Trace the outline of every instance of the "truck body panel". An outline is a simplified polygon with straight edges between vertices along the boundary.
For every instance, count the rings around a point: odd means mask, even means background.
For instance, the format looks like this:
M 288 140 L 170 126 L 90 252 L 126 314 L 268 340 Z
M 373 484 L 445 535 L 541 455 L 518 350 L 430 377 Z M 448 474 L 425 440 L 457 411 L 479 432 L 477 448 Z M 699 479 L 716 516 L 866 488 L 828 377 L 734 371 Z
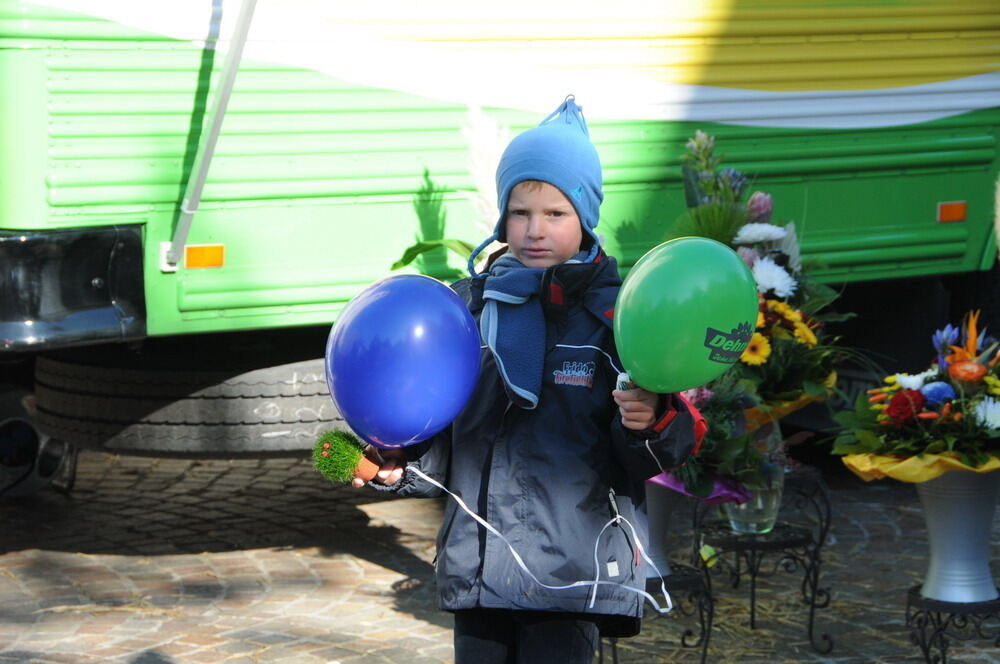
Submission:
M 344 305 L 364 287 L 393 273 L 390 267 L 414 241 L 454 238 L 476 245 L 497 222 L 493 169 L 510 136 L 538 122 L 569 93 L 582 105 L 603 164 L 605 201 L 599 231 L 624 272 L 663 238 L 685 208 L 680 166 L 686 142 L 698 129 L 716 136 L 725 164 L 750 176 L 752 189 L 772 193 L 778 221 L 794 221 L 804 258 L 818 261 L 811 275 L 830 285 L 992 273 L 998 252 L 993 232 L 1000 126 L 1000 6 L 993 0 L 771 0 L 626 0 L 617 4 L 515 1 L 485 6 L 455 0 L 421 4 L 395 0 L 348 4 L 306 0 L 259 0 L 186 247 L 211 257 L 206 266 L 165 261 L 240 5 L 233 0 L 134 3 L 111 0 L 0 0 L 0 296 L 0 350 L 26 357 L 91 343 L 140 349 L 135 356 L 100 352 L 83 358 L 94 371 L 73 368 L 78 356 L 48 362 L 40 405 L 54 434 L 94 441 L 108 434 L 128 451 L 168 450 L 175 437 L 160 425 L 184 426 L 184 452 L 215 444 L 227 427 L 216 422 L 230 392 L 202 415 L 213 422 L 210 434 L 182 418 L 158 416 L 159 401 L 131 422 L 81 422 L 71 396 L 81 383 L 103 376 L 99 404 L 132 362 L 146 366 L 136 384 L 156 385 L 156 372 L 196 347 L 220 362 L 232 332 L 248 348 L 280 331 L 328 328 Z M 301 448 L 330 415 L 313 416 L 295 400 L 314 397 L 314 375 L 301 395 L 301 371 L 266 370 L 268 385 L 290 385 L 278 419 L 232 415 L 250 428 L 216 447 L 222 451 Z M 425 254 L 410 268 L 446 280 L 463 273 L 462 260 L 441 250 Z M 104 358 L 115 358 L 112 374 L 102 374 Z M 285 432 L 284 421 L 309 425 Z

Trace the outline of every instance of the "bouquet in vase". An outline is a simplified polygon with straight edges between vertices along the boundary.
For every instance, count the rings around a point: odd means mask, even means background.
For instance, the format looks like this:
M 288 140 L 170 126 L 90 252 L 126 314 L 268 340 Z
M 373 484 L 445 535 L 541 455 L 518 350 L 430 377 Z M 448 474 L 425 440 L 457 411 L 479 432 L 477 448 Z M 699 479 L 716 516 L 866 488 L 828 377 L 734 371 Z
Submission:
M 715 138 L 699 130 L 688 143 L 682 171 L 688 210 L 671 228 L 671 237 L 694 235 L 709 237 L 732 247 L 750 267 L 758 287 L 759 307 L 755 335 L 732 370 L 757 397 L 757 412 L 751 415 L 751 427 L 775 420 L 811 401 L 827 397 L 835 384 L 834 364 L 841 357 L 850 353 L 825 331 L 828 323 L 845 320 L 853 315 L 833 313 L 831 306 L 839 295 L 835 290 L 810 278 L 808 262 L 802 259 L 794 222 L 773 223 L 773 196 L 759 190 L 746 197 L 748 180 L 741 172 L 731 168 L 721 169 L 721 158 L 715 154 Z
M 920 482 L 932 479 L 949 470 L 972 470 L 984 472 L 1000 469 L 1000 344 L 977 327 L 979 312 L 969 312 L 959 328 L 950 324 L 934 333 L 931 339 L 936 360 L 925 371 L 915 374 L 894 374 L 884 378 L 884 385 L 859 396 L 852 410 L 839 413 L 835 418 L 845 429 L 834 442 L 833 453 L 843 455 L 843 462 L 855 473 L 867 480 L 889 476 L 903 481 Z
M 773 196 L 760 190 L 747 196 L 748 180 L 739 170 L 721 167 L 721 158 L 715 153 L 715 138 L 699 130 L 688 143 L 682 171 L 688 211 L 673 225 L 669 237 L 704 236 L 728 245 L 749 265 L 757 284 L 759 308 L 753 337 L 738 361 L 726 374 L 688 395 L 706 418 L 709 428 L 700 453 L 662 479 L 669 487 L 711 503 L 745 502 L 751 493 L 746 488 L 764 486 L 786 459 L 777 419 L 811 402 L 826 397 L 835 386 L 834 363 L 851 352 L 826 333 L 826 324 L 851 317 L 830 310 L 839 293 L 809 277 L 808 263 L 802 259 L 794 223 L 773 223 Z
M 730 372 L 704 386 L 687 391 L 682 394 L 702 413 L 708 425 L 699 453 L 671 472 L 656 477 L 651 480 L 683 494 L 697 498 L 708 504 L 745 503 L 752 496 L 752 487 L 757 488 L 771 484 L 777 469 L 785 465 L 784 445 L 780 436 L 770 435 L 777 429 L 770 425 L 752 430 L 748 428 L 746 412 L 756 402 L 742 382 Z

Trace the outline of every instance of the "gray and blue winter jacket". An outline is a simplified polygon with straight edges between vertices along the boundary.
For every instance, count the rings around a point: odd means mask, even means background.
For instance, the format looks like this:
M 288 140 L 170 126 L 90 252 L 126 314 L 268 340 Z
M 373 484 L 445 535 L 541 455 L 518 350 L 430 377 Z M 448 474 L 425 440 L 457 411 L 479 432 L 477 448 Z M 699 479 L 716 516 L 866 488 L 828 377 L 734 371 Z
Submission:
M 479 381 L 467 406 L 447 429 L 425 443 L 408 448 L 415 460 L 410 462 L 463 498 L 469 506 L 510 540 L 528 567 L 545 584 L 558 586 L 595 578 L 594 548 L 600 532 L 616 511 L 635 526 L 646 547 L 643 481 L 682 462 L 697 450 L 704 425 L 695 411 L 678 395 L 661 395 L 657 423 L 649 430 L 635 431 L 624 428 L 611 392 L 622 369 L 614 345 L 611 323 L 620 280 L 614 259 L 601 253 L 595 263 L 558 265 L 545 270 L 541 292 L 547 327 L 543 386 L 537 407 L 530 410 L 513 405 L 489 350 L 483 346 Z M 635 634 L 642 613 L 643 597 L 616 586 L 599 585 L 594 606 L 589 607 L 590 586 L 555 591 L 542 588 L 520 569 L 507 546 L 475 521 L 449 498 L 437 542 L 437 581 L 441 609 L 489 608 L 536 610 L 590 614 L 611 634 Z M 596 549 L 601 579 L 644 589 L 643 564 L 629 528 L 620 525 L 606 529 Z M 403 497 L 441 495 L 440 491 L 408 470 L 394 490 Z M 465 279 L 453 285 L 478 320 L 482 307 L 482 279 Z

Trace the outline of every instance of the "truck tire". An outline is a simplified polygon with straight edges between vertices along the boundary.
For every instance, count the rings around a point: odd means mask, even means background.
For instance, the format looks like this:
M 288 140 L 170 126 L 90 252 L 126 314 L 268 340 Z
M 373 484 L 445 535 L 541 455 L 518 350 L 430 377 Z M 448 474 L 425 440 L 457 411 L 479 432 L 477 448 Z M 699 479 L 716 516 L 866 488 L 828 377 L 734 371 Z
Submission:
M 131 455 L 198 458 L 226 458 L 306 455 L 321 432 L 345 426 L 326 388 L 323 358 L 239 371 L 235 370 L 163 368 L 162 362 L 147 366 L 91 366 L 76 360 L 39 356 L 35 371 L 39 426 L 45 432 L 82 448 Z

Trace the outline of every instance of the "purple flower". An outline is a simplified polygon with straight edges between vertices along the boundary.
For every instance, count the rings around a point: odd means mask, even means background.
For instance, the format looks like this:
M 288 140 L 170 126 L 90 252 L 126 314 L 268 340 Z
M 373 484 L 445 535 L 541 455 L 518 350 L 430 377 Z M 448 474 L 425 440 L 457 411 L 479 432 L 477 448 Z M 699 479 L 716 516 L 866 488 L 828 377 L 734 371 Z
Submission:
M 771 218 L 773 210 L 772 195 L 758 191 L 752 194 L 747 203 L 747 218 L 749 222 L 764 223 L 769 222 Z
M 986 329 L 984 328 L 978 336 L 977 341 L 977 345 L 976 349 L 978 353 L 983 350 L 985 346 L 986 336 Z
M 957 396 L 953 387 L 948 383 L 940 381 L 924 384 L 919 391 L 924 395 L 926 405 L 932 406 L 937 406 L 946 401 L 953 399 Z
M 932 336 L 932 342 L 935 349 L 939 351 L 946 350 L 957 342 L 960 331 L 958 327 L 954 326 L 949 323 L 944 329 L 937 330 Z
M 951 346 L 956 344 L 960 332 L 959 328 L 948 323 L 944 329 L 937 330 L 932 336 L 932 344 L 938 356 L 938 362 L 939 370 L 943 371 L 947 371 L 948 367 L 948 363 L 945 357 L 951 353 Z
M 720 184 L 724 187 L 729 188 L 732 192 L 734 199 L 738 199 L 741 195 L 747 183 L 747 178 L 735 169 L 729 168 L 721 170 L 720 179 Z

